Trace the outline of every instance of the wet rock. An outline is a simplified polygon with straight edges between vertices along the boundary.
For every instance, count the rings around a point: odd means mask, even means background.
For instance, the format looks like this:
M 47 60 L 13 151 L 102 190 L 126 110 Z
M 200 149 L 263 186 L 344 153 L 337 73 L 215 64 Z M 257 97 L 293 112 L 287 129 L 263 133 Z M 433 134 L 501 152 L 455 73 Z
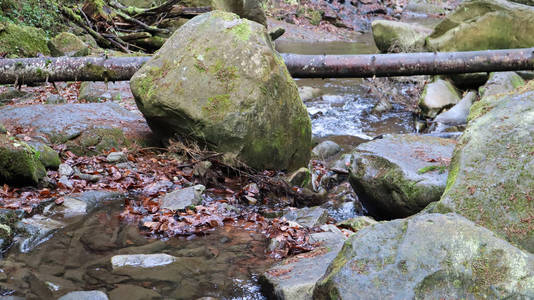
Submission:
M 307 187 L 310 188 L 311 186 L 311 173 L 309 169 L 307 168 L 301 168 L 290 174 L 290 175 L 287 180 L 293 186 L 303 187 Z
M 360 199 L 371 215 L 381 219 L 404 217 L 417 213 L 430 203 L 439 200 L 446 186 L 448 167 L 456 141 L 429 136 L 403 135 L 388 135 L 383 138 L 371 141 L 360 145 L 354 150 L 349 179 L 352 186 Z
M 70 165 L 66 164 L 60 164 L 58 168 L 58 172 L 60 176 L 64 176 L 69 177 L 73 175 L 74 174 L 74 170 Z
M 391 52 L 416 52 L 424 50 L 425 38 L 432 33 L 432 29 L 427 28 L 416 24 L 411 24 L 400 22 L 385 20 L 376 20 L 372 22 L 372 31 L 374 40 L 377 47 L 382 53 Z
M 448 8 L 445 4 L 447 2 L 438 2 L 426 0 L 409 0 L 404 10 L 404 11 L 419 14 L 443 14 L 447 12 Z
M 316 283 L 325 273 L 329 264 L 333 261 L 341 249 L 345 240 L 344 234 L 331 232 L 313 233 L 310 237 L 311 242 L 319 242 L 321 245 L 312 252 L 294 256 L 283 261 L 273 266 L 262 275 L 260 279 L 264 293 L 271 299 L 283 299 L 292 300 L 307 299 L 311 300 Z
M 314 293 L 314 299 L 328 299 L 330 295 L 336 295 L 336 299 L 402 299 L 481 298 L 528 298 L 533 296 L 534 286 L 534 255 L 522 251 L 497 237 L 490 231 L 456 214 L 424 214 L 409 218 L 380 223 L 364 228 L 349 238 L 336 258 L 330 265 L 322 280 L 317 286 Z
M 330 169 L 336 172 L 343 173 L 348 173 L 349 168 L 351 164 L 352 155 L 350 154 L 343 154 L 339 159 L 334 161 L 330 166 Z
M 460 97 L 458 92 L 454 86 L 448 81 L 436 77 L 432 83 L 426 84 L 421 97 L 419 101 L 419 106 L 421 109 L 423 116 L 430 118 L 434 118 L 437 114 L 445 108 L 451 107 L 460 101 Z
M 110 300 L 122 300 L 126 299 L 131 300 L 145 300 L 160 299 L 163 297 L 156 292 L 152 290 L 143 288 L 139 286 L 126 284 L 120 284 L 109 293 Z
M 318 158 L 324 160 L 325 160 L 341 151 L 341 147 L 336 143 L 332 141 L 327 140 L 320 143 L 312 149 L 312 157 Z
M 479 93 L 482 99 L 484 97 L 497 96 L 502 95 L 508 93 L 525 84 L 525 82 L 517 73 L 513 72 L 492 72 L 488 80 L 483 86 L 479 88 Z
M 328 212 L 324 209 L 316 206 L 316 207 L 303 208 L 290 210 L 283 215 L 286 220 L 295 222 L 304 227 L 310 228 L 321 225 L 326 223 L 328 216 Z
M 450 126 L 457 125 L 466 124 L 469 113 L 471 106 L 476 99 L 477 95 L 475 91 L 470 91 L 454 106 L 450 109 L 446 111 L 439 114 L 434 120 L 434 122 L 441 123 L 447 125 L 452 125 Z
M 164 281 L 180 283 L 187 278 L 193 278 L 199 274 L 200 274 L 201 270 L 212 270 L 214 273 L 217 266 L 213 265 L 209 265 L 209 261 L 204 258 L 190 257 L 176 257 L 173 263 L 145 268 L 144 267 L 126 266 L 113 269 L 113 274 L 129 276 L 132 280 L 145 281 Z
M 58 299 L 59 300 L 108 300 L 108 299 L 107 295 L 103 292 L 94 290 L 96 291 L 78 291 L 70 292 L 63 296 Z
M 37 184 L 42 178 L 46 176 L 46 171 L 36 151 L 26 143 L 15 138 L 4 134 L 0 134 L 0 182 L 6 183 L 25 184 Z
M 278 53 L 274 52 L 265 27 L 232 14 L 219 11 L 215 11 L 195 17 L 177 30 L 153 58 L 149 61 L 132 77 L 131 88 L 139 108 L 156 134 L 170 136 L 176 133 L 209 145 L 214 150 L 224 154 L 223 159 L 230 164 L 238 164 L 238 160 L 256 169 L 296 169 L 308 163 L 311 140 L 311 124 L 306 108 L 299 97 L 297 87 Z M 177 67 L 173 61 L 183 61 Z
M 310 100 L 316 97 L 320 96 L 321 92 L 322 91 L 318 88 L 307 86 L 301 86 L 299 87 L 298 88 L 299 95 L 301 99 L 301 100 L 305 102 Z
M 124 98 L 132 97 L 131 91 L 129 87 L 127 82 L 117 82 L 113 83 L 97 82 L 83 82 L 80 87 L 78 99 L 83 100 L 90 102 L 98 102 L 115 101 L 120 100 Z
M 202 185 L 196 185 L 194 186 L 176 190 L 165 195 L 160 199 L 161 205 L 161 209 L 166 209 L 175 211 L 178 210 L 182 210 L 188 207 L 198 205 L 202 202 L 202 195 L 206 187 Z
M 46 104 L 63 104 L 67 102 L 64 98 L 57 94 L 52 94 L 48 96 L 46 100 Z
M 48 46 L 51 52 L 52 56 L 73 56 L 77 57 L 81 56 L 85 56 L 89 54 L 89 46 L 80 39 L 80 38 L 73 34 L 68 32 L 62 32 L 57 35 L 48 42 Z
M 111 258 L 111 264 L 113 269 L 116 269 L 124 267 L 150 268 L 171 264 L 176 261 L 176 257 L 166 254 L 133 254 L 129 255 L 116 255 Z
M 81 215 L 85 215 L 93 211 L 103 203 L 118 200 L 124 198 L 124 195 L 116 192 L 104 191 L 98 191 L 89 191 L 62 197 L 63 203 L 60 205 L 53 204 L 54 208 L 48 214 L 53 215 L 60 214 L 67 218 L 69 218 Z
M 338 227 L 351 229 L 352 231 L 357 232 L 366 227 L 375 224 L 379 223 L 378 222 L 371 218 L 367 216 L 360 216 L 353 218 L 349 219 L 339 222 L 336 224 Z
M 503 0 L 474 0 L 465 2 L 460 5 L 439 24 L 435 28 L 428 40 L 426 45 L 430 50 L 443 52 L 450 51 L 465 51 L 495 49 L 528 48 L 534 45 L 534 37 L 531 33 L 534 29 L 534 7 L 518 4 Z
M 31 146 L 34 150 L 34 151 L 38 152 L 39 161 L 43 164 L 44 167 L 48 168 L 57 169 L 61 163 L 61 161 L 57 152 L 45 144 L 41 142 L 33 141 L 28 141 L 27 144 Z
M 52 234 L 66 225 L 61 222 L 51 219 L 41 215 L 35 215 L 30 218 L 23 219 L 16 224 L 17 229 L 25 233 L 24 234 L 16 238 L 19 244 L 20 252 L 25 253 L 30 251 L 40 244 L 44 242 L 49 239 Z
M 110 163 L 123 162 L 127 161 L 127 157 L 125 153 L 123 152 L 110 152 L 106 158 L 106 161 Z
M 40 54 L 46 55 L 50 54 L 47 44 L 45 32 L 41 29 L 33 27 L 21 25 L 16 25 L 15 23 L 6 21 L 4 22 L 0 22 L 0 53 L 7 53 L 8 58 L 11 57 L 34 57 Z
M 29 136 L 43 135 L 54 143 L 64 143 L 70 140 L 69 149 L 80 154 L 89 151 L 90 147 L 94 147 L 98 151 L 114 148 L 119 149 L 133 141 L 145 144 L 150 141 L 151 133 L 142 116 L 124 109 L 114 103 L 92 103 L 90 104 L 74 104 L 52 105 L 10 106 L 0 108 L 0 123 L 34 129 Z
M 534 253 L 534 228 L 531 221 L 534 204 L 532 192 L 534 184 L 534 161 L 532 157 L 532 146 L 534 142 L 534 119 L 530 116 L 534 115 L 534 82 L 529 82 L 526 86 L 520 87 L 514 91 L 498 95 L 489 94 L 474 104 L 469 115 L 469 122 L 466 130 L 460 139 L 451 164 L 447 188 L 440 201 L 429 210 L 436 212 L 455 212 L 491 230 L 512 243 Z

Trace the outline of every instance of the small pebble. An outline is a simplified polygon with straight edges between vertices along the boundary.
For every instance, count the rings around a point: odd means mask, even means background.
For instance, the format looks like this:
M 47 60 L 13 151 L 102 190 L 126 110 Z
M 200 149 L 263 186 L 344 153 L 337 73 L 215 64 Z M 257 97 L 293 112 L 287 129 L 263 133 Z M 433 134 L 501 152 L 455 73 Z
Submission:
M 61 165 L 60 163 L 58 170 L 60 177 L 64 177 L 62 176 L 68 177 L 72 176 L 74 174 L 74 170 L 70 165 L 62 163 Z

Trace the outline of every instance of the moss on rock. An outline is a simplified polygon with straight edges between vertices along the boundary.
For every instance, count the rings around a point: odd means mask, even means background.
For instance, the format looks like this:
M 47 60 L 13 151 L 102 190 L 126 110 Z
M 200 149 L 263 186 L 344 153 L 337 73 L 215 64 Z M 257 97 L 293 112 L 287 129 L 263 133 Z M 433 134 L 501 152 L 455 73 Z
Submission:
M 7 135 L 1 134 L 0 137 L 0 182 L 6 183 L 23 184 L 37 184 L 46 174 L 45 168 L 40 161 L 40 153 L 35 150 L 25 143 Z
M 39 54 L 49 55 L 50 53 L 45 36 L 45 32 L 43 30 L 28 26 L 22 25 L 18 25 L 8 22 L 0 22 L 0 52 L 8 53 L 8 56 L 13 57 L 34 57 Z

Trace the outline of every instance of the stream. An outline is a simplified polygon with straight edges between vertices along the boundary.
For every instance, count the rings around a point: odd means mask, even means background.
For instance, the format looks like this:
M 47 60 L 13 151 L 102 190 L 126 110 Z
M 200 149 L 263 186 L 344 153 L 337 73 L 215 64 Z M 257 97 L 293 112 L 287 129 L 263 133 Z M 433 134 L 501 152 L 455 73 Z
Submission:
M 0 269 L 9 271 L 10 276 L 0 273 L 4 288 L 0 295 L 24 296 L 28 299 L 54 299 L 70 291 L 83 290 L 101 290 L 106 292 L 111 299 L 126 299 L 134 289 L 139 299 L 195 299 L 203 297 L 213 297 L 219 299 L 265 299 L 261 292 L 257 279 L 274 261 L 265 254 L 267 243 L 262 234 L 230 226 L 221 227 L 205 236 L 162 240 L 152 240 L 139 233 L 137 224 L 120 223 L 118 216 L 123 210 L 123 201 L 113 201 L 86 216 L 68 220 L 69 225 L 55 233 L 51 238 L 29 253 L 20 253 L 13 248 L 0 263 Z M 305 102 L 311 117 L 314 141 L 330 140 L 338 142 L 346 153 L 359 144 L 382 134 L 414 132 L 412 113 L 405 110 L 403 105 L 394 103 L 391 110 L 380 114 L 374 113 L 373 109 L 378 102 L 377 97 L 370 93 L 370 81 L 363 79 L 297 79 L 298 87 L 312 87 L 316 94 Z M 375 53 L 376 49 L 366 36 L 360 43 L 330 42 L 312 46 L 299 43 L 279 45 L 279 50 L 306 54 L 327 53 Z M 126 268 L 114 269 L 110 261 L 115 254 L 150 254 L 155 253 L 176 256 L 175 262 L 146 269 Z M 403 93 L 403 84 L 399 83 L 398 92 Z

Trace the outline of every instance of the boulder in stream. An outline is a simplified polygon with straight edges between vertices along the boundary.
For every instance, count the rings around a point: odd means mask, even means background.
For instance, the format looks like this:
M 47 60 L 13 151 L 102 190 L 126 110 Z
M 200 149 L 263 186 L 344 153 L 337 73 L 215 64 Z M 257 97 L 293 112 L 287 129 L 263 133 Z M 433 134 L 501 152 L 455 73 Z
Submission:
M 39 215 L 35 215 L 30 218 L 23 219 L 16 224 L 17 229 L 23 233 L 22 235 L 16 238 L 18 240 L 20 247 L 20 252 L 25 253 L 30 251 L 40 244 L 48 240 L 51 235 L 58 230 L 64 227 L 66 225 L 63 222 L 57 221 L 50 218 Z
M 422 112 L 423 116 L 430 118 L 434 118 L 437 114 L 445 108 L 449 108 L 457 104 L 460 100 L 460 95 L 456 89 L 449 81 L 436 77 L 432 82 L 425 85 L 423 92 L 419 101 L 419 106 Z
M 336 143 L 332 141 L 328 140 L 326 140 L 320 143 L 312 149 L 312 156 L 319 159 L 324 160 L 325 160 L 338 153 L 342 150 L 340 146 Z
M 295 222 L 304 227 L 312 228 L 326 223 L 328 216 L 327 210 L 317 206 L 315 207 L 308 207 L 299 209 L 295 209 L 287 211 L 283 216 L 286 220 Z
M 473 103 L 477 98 L 477 93 L 473 91 L 466 93 L 460 101 L 450 109 L 446 111 L 439 114 L 433 121 L 439 123 L 447 125 L 459 125 L 466 124 L 470 109 Z
M 456 144 L 454 140 L 429 136 L 407 135 L 388 135 L 383 138 L 361 144 L 353 152 L 353 156 L 349 179 L 352 186 L 369 213 L 379 219 L 405 217 L 419 212 L 430 203 L 439 200 L 446 186 L 449 162 Z
M 224 154 L 223 159 L 228 163 L 238 165 L 240 161 L 256 169 L 295 169 L 306 164 L 310 156 L 311 140 L 311 122 L 306 109 L 299 97 L 297 87 L 290 75 L 281 57 L 274 49 L 265 27 L 233 14 L 219 11 L 214 11 L 193 18 L 174 33 L 160 50 L 132 77 L 131 88 L 139 108 L 156 134 L 167 136 L 180 135 L 194 140 Z
M 455 212 L 491 230 L 512 243 L 526 250 L 534 253 L 534 163 L 533 154 L 534 134 L 534 81 L 530 81 L 527 85 L 503 94 L 486 96 L 472 106 L 467 128 L 459 141 L 452 160 L 446 189 L 440 201 L 434 205 L 430 211 L 439 212 Z
M 534 297 L 534 255 L 520 250 L 498 237 L 490 231 L 456 214 L 422 214 L 410 218 L 384 222 L 366 227 L 350 237 L 317 286 L 314 293 L 314 299 L 479 299 L 529 299 Z
M 372 22 L 372 31 L 374 40 L 377 47 L 382 53 L 391 52 L 416 52 L 420 51 L 424 48 L 425 38 L 432 33 L 432 29 L 420 25 L 386 20 L 376 20 Z
M 430 50 L 443 52 L 450 51 L 466 51 L 496 49 L 525 48 L 534 46 L 534 7 L 515 3 L 504 0 L 471 0 L 461 4 L 439 24 L 435 28 L 432 34 L 427 40 L 427 46 Z

